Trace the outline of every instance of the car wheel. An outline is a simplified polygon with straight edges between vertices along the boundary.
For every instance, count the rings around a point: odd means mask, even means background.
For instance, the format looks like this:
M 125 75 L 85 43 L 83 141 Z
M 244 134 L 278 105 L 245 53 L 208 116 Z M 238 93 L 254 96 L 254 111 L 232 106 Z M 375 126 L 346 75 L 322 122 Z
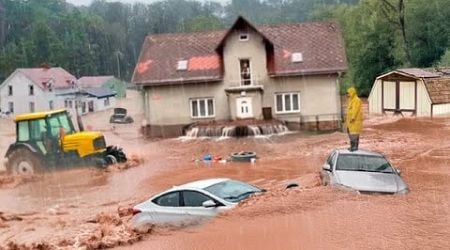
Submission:
M 9 163 L 7 168 L 8 172 L 14 175 L 31 175 L 37 173 L 42 172 L 42 166 L 41 159 L 35 154 L 29 150 L 24 148 L 19 148 L 10 154 L 8 158 Z

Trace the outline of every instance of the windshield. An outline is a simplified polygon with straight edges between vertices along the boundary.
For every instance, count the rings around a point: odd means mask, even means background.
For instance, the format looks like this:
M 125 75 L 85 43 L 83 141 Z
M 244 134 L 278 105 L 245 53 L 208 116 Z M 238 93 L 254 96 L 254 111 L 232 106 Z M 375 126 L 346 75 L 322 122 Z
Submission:
M 337 163 L 336 170 L 357 171 L 379 172 L 388 173 L 394 173 L 394 172 L 388 161 L 383 157 L 378 156 L 358 155 L 339 155 Z
M 210 186 L 204 189 L 205 190 L 213 194 L 218 197 L 230 202 L 239 202 L 247 198 L 252 194 L 258 192 L 262 192 L 262 190 L 256 187 L 239 181 L 233 180 L 228 180 Z
M 48 123 L 50 127 L 50 134 L 53 136 L 57 136 L 59 133 L 59 129 L 63 127 L 65 134 L 70 134 L 74 132 L 73 124 L 72 123 L 67 113 L 64 112 L 62 113 L 55 114 L 49 117 L 48 122 Z

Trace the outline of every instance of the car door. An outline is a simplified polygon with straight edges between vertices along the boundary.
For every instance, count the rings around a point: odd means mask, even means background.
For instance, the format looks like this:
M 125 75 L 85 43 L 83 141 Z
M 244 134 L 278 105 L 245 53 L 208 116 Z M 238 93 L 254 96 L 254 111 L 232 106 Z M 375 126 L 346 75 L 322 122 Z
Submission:
M 215 216 L 218 212 L 222 210 L 224 206 L 219 202 L 206 194 L 202 193 L 198 191 L 190 190 L 184 190 L 182 193 L 184 209 L 192 220 L 201 219 L 207 218 Z M 206 200 L 213 200 L 219 206 L 215 207 L 211 207 L 207 208 L 202 205 Z
M 169 223 L 171 224 L 176 222 L 180 222 L 187 219 L 188 215 L 184 207 L 182 206 L 181 193 L 180 191 L 173 191 L 175 192 L 170 192 L 162 195 L 152 200 L 155 205 L 152 209 L 152 211 L 149 211 L 153 221 L 157 223 Z

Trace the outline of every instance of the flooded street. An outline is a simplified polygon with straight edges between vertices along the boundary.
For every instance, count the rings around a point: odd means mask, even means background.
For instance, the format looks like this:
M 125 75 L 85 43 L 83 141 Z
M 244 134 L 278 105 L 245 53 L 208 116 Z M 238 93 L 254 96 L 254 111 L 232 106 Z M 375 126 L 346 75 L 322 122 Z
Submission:
M 139 121 L 132 126 L 120 125 L 113 127 L 100 119 L 86 117 L 87 125 L 104 133 L 109 144 L 120 145 L 128 154 L 140 159 L 140 165 L 126 169 L 112 168 L 107 171 L 85 168 L 55 172 L 18 182 L 10 181 L 2 174 L 0 193 L 0 249 L 34 248 L 45 249 L 65 249 L 114 247 L 140 249 L 450 249 L 450 217 L 450 119 L 425 120 L 376 117 L 366 120 L 360 148 L 383 152 L 402 172 L 402 176 L 411 189 L 408 195 L 366 195 L 320 186 L 319 169 L 332 149 L 348 147 L 346 134 L 339 132 L 317 135 L 299 133 L 261 138 L 200 139 L 190 140 L 181 139 L 145 140 L 140 138 L 138 132 Z M 128 222 L 131 216 L 128 208 L 167 188 L 195 180 L 213 177 L 229 177 L 249 182 L 269 191 L 245 201 L 236 208 L 219 216 L 204 224 L 180 229 L 156 227 L 146 234 L 139 234 L 128 229 Z M 254 151 L 259 155 L 255 163 L 205 163 L 199 160 L 206 154 L 226 158 L 231 152 Z M 7 131 L 1 134 L 1 155 L 6 151 L 7 141 L 13 140 L 13 134 Z M 301 187 L 285 190 L 284 186 L 294 181 Z

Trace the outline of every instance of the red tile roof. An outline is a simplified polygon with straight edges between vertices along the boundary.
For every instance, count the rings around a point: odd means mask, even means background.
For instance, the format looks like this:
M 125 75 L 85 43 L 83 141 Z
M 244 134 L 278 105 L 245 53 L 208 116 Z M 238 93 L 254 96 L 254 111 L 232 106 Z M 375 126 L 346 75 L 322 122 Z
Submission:
M 85 76 L 78 79 L 78 84 L 82 87 L 101 87 L 102 85 L 110 80 L 114 79 L 114 76 Z
M 189 82 L 210 81 L 222 81 L 222 63 L 218 49 L 229 30 L 209 32 L 153 35 L 146 37 L 141 52 L 133 77 L 132 82 L 139 84 L 151 85 L 168 84 L 177 84 Z M 305 23 L 271 26 L 256 26 L 255 28 L 273 47 L 274 66 L 270 76 L 319 74 L 342 72 L 347 69 L 347 64 L 344 46 L 339 27 L 334 22 L 319 22 L 315 23 Z M 301 52 L 303 56 L 303 63 L 291 63 L 291 53 Z M 181 60 L 188 60 L 188 70 L 177 70 L 177 62 Z
M 76 81 L 76 77 L 72 75 L 68 72 L 62 68 L 58 67 L 52 68 L 20 68 L 16 70 L 25 75 L 40 87 L 43 88 L 47 88 L 49 83 L 52 82 L 52 86 L 57 89 L 60 88 L 71 88 L 71 81 Z

